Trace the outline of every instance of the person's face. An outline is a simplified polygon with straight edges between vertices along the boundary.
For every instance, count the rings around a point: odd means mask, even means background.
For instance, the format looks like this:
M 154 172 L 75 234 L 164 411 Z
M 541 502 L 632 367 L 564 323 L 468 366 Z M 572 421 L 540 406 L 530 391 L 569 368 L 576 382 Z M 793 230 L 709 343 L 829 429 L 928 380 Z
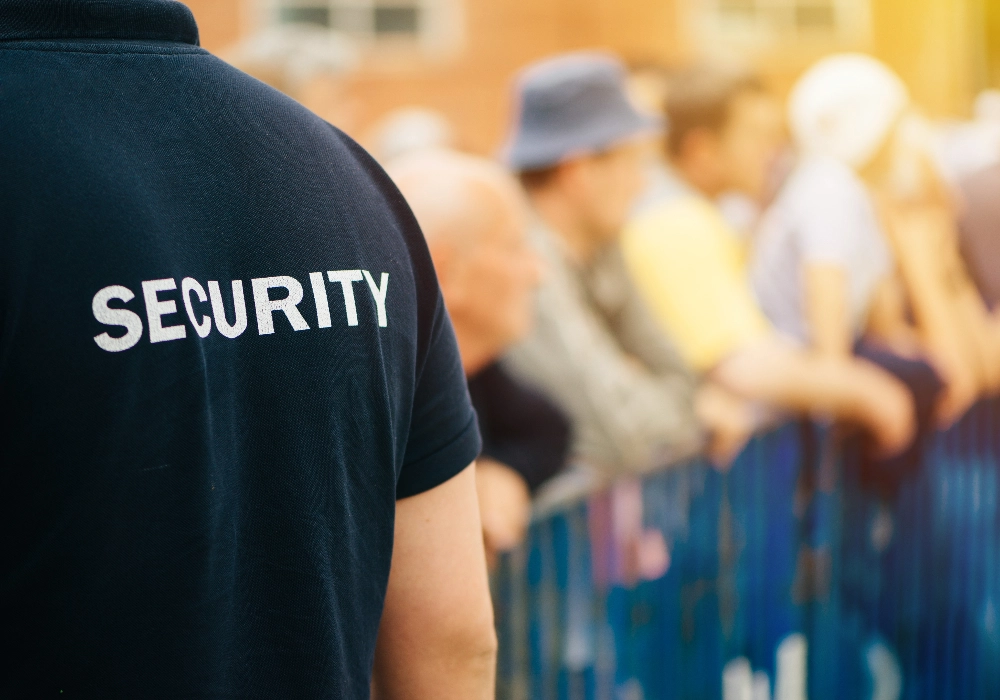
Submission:
M 627 221 L 635 201 L 645 185 L 645 169 L 646 161 L 643 141 L 635 140 L 619 146 L 600 154 L 580 158 L 575 167 L 573 182 L 574 200 L 583 224 L 599 243 L 609 243 L 616 239 Z
M 753 92 L 740 95 L 732 103 L 727 122 L 718 138 L 718 165 L 721 177 L 721 189 L 738 191 L 756 199 L 762 198 L 767 187 L 771 170 L 774 166 L 784 140 L 783 120 L 779 105 L 771 96 L 764 93 Z
M 468 332 L 475 333 L 480 341 L 488 339 L 498 355 L 508 346 L 524 337 L 531 329 L 534 317 L 533 292 L 542 277 L 540 263 L 527 241 L 527 223 L 524 203 L 519 196 L 512 192 L 502 197 L 492 197 L 490 205 L 483 208 L 482 229 L 476 239 L 465 243 L 468 247 L 461 253 L 452 283 L 452 299 L 446 299 L 456 324 L 465 324 Z

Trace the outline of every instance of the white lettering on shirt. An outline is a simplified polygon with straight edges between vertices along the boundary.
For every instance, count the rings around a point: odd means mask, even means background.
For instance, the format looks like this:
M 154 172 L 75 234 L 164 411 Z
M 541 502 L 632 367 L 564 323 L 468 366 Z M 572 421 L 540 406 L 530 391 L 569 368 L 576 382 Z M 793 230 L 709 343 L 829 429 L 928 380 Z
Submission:
M 233 325 L 229 325 L 226 319 L 219 283 L 215 281 L 208 281 L 209 293 L 216 327 L 223 336 L 230 339 L 234 339 L 243 333 L 247 327 L 247 315 L 242 280 L 234 280 L 231 284 L 233 293 L 235 318 Z
M 176 289 L 176 281 L 171 278 L 167 278 L 141 282 L 142 286 L 148 323 L 150 342 L 155 343 L 186 338 L 186 328 L 182 325 L 162 326 L 162 316 L 177 313 L 177 306 L 174 300 L 159 301 L 157 294 L 161 291 L 168 291 Z
M 327 275 L 330 282 L 340 282 L 343 293 L 348 326 L 358 326 L 358 320 L 354 294 L 353 291 L 353 282 L 357 282 L 363 280 L 363 275 L 359 269 L 350 270 L 328 271 Z
M 186 312 L 191 323 L 199 337 L 204 338 L 210 333 L 212 322 L 209 316 L 203 314 L 200 323 L 196 318 L 190 296 L 192 290 L 197 296 L 199 301 L 203 303 L 208 300 L 204 289 L 198 281 L 190 277 L 185 277 L 182 281 L 181 286 L 182 298 Z
M 228 321 L 219 281 L 209 280 L 205 289 L 199 281 L 191 277 L 183 277 L 179 290 L 187 318 L 199 338 L 208 338 L 214 326 L 223 337 L 234 340 L 247 330 L 248 313 L 242 280 L 231 280 L 234 320 L 231 325 Z M 326 281 L 322 272 L 308 272 L 316 310 L 317 328 L 332 328 L 332 316 L 326 283 L 339 283 L 343 296 L 347 326 L 354 327 L 360 325 L 353 284 L 365 280 L 374 300 L 378 327 L 386 327 L 388 319 L 386 300 L 389 274 L 382 271 L 377 285 L 374 274 L 365 269 L 326 271 Z M 277 311 L 284 313 L 294 331 L 310 330 L 309 325 L 298 308 L 304 297 L 303 285 L 293 276 L 273 276 L 251 280 L 259 336 L 275 334 L 273 315 Z M 126 286 L 110 285 L 98 291 L 92 301 L 92 312 L 98 322 L 107 326 L 119 326 L 125 329 L 124 335 L 114 337 L 107 331 L 93 337 L 95 343 L 106 352 L 120 352 L 134 347 L 143 335 L 143 323 L 140 315 L 126 308 L 112 308 L 109 301 L 118 300 L 127 303 L 135 298 L 135 294 Z M 177 284 L 174 278 L 141 281 L 150 341 L 156 343 L 187 338 L 186 324 L 163 325 L 163 317 L 179 313 L 176 300 L 161 298 L 159 293 L 177 290 Z M 270 289 L 282 287 L 287 293 L 280 299 L 270 299 Z M 212 314 L 201 313 L 197 306 L 209 302 Z
M 112 337 L 106 331 L 94 337 L 94 341 L 102 349 L 109 352 L 119 352 L 133 347 L 141 338 L 143 326 L 140 317 L 132 311 L 125 309 L 108 307 L 108 302 L 113 298 L 127 303 L 133 299 L 135 295 L 130 289 L 120 285 L 111 285 L 99 290 L 93 298 L 92 305 L 93 314 L 96 320 L 104 325 L 121 326 L 126 329 L 126 333 L 119 337 Z
M 254 298 L 259 335 L 269 335 L 274 333 L 273 314 L 276 310 L 283 312 L 295 331 L 309 330 L 309 326 L 296 307 L 302 300 L 304 295 L 302 286 L 295 278 L 287 276 L 275 276 L 277 277 L 257 278 L 251 280 Z M 273 300 L 269 298 L 268 290 L 277 287 L 283 287 L 289 292 L 284 298 Z
M 312 272 L 309 275 L 317 313 L 317 324 L 319 328 L 330 328 L 332 324 L 328 300 L 325 283 L 321 272 Z
M 385 304 L 389 274 L 385 272 L 381 273 L 380 283 L 377 287 L 371 274 L 368 270 L 362 270 L 376 304 L 378 324 L 381 327 L 387 327 L 387 317 Z

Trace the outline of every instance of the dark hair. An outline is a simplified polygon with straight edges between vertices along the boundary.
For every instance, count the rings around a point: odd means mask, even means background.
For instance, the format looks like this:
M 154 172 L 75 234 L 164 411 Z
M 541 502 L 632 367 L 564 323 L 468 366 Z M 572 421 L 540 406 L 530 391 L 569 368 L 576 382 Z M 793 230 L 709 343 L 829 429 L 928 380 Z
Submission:
M 719 133 L 726 125 L 732 105 L 739 97 L 746 94 L 763 93 L 766 89 L 759 77 L 752 73 L 722 69 L 717 67 L 697 66 L 678 73 L 671 82 L 667 95 L 665 111 L 668 122 L 666 145 L 670 155 L 679 155 L 687 136 L 696 129 L 708 129 Z
M 517 176 L 522 187 L 528 192 L 543 188 L 550 184 L 557 174 L 561 165 L 565 160 L 552 165 L 534 169 L 517 172 Z M 616 144 L 612 144 L 593 152 L 581 154 L 593 159 L 605 159 L 617 151 Z
M 554 165 L 532 170 L 521 171 L 517 174 L 522 187 L 528 192 L 542 188 L 549 184 L 554 177 L 559 165 Z

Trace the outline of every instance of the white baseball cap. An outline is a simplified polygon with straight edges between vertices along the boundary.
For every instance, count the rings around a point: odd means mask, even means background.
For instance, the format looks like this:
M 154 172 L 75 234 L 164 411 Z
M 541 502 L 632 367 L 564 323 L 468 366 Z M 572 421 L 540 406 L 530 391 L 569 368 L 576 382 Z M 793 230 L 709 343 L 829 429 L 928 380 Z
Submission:
M 790 128 L 799 147 L 806 156 L 818 155 L 832 157 L 855 169 L 865 166 L 878 151 L 909 104 L 908 90 L 900 78 L 886 65 L 867 55 L 855 53 L 843 53 L 824 58 L 810 68 L 797 82 L 790 95 L 788 108 Z

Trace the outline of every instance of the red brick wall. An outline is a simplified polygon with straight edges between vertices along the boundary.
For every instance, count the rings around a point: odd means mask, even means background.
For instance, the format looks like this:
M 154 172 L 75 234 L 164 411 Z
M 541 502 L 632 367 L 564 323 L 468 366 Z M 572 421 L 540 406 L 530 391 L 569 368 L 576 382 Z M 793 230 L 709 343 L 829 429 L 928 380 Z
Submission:
M 607 47 L 630 59 L 678 62 L 697 50 L 684 15 L 696 0 L 464 0 L 465 20 L 464 45 L 456 57 L 435 59 L 413 50 L 387 51 L 372 56 L 355 75 L 336 80 L 320 80 L 294 97 L 360 139 L 383 114 L 400 106 L 417 105 L 439 109 L 455 122 L 463 146 L 487 154 L 499 146 L 509 117 L 509 88 L 512 75 L 526 63 L 543 56 L 576 48 Z M 911 81 L 920 81 L 914 92 L 934 112 L 963 111 L 970 97 L 973 70 L 967 65 L 963 7 L 973 0 L 873 0 L 873 49 Z M 186 0 L 199 21 L 204 47 L 220 52 L 251 30 L 256 0 Z M 807 65 L 825 52 L 845 47 L 812 45 L 793 47 L 777 45 L 758 52 L 758 63 L 778 91 L 784 91 Z
M 459 56 L 435 60 L 410 51 L 368 62 L 358 73 L 340 81 L 322 81 L 295 97 L 360 138 L 379 117 L 399 106 L 418 105 L 439 109 L 455 122 L 463 146 L 484 153 L 493 152 L 500 143 L 508 119 L 510 78 L 521 66 L 540 57 L 570 49 L 603 46 L 637 58 L 676 58 L 680 52 L 673 0 L 466 0 L 464 41 Z M 203 47 L 221 52 L 250 28 L 241 7 L 252 0 L 185 0 L 200 23 Z

